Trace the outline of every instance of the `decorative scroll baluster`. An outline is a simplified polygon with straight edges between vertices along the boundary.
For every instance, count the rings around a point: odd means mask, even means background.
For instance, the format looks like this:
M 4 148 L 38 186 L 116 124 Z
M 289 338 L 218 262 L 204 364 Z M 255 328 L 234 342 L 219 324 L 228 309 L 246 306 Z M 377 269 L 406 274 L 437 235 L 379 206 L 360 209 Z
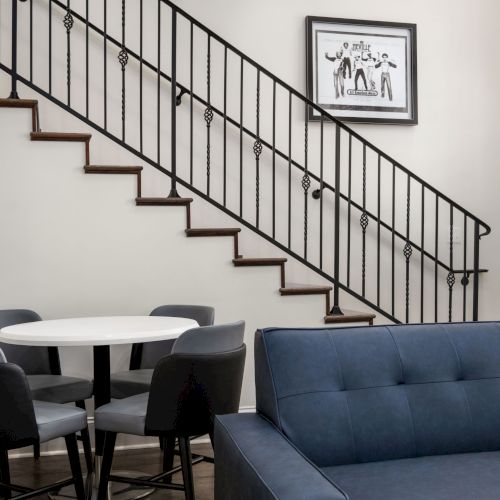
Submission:
M 407 191 L 406 224 L 406 242 L 404 246 L 403 252 L 406 262 L 406 270 L 405 293 L 405 313 L 406 323 L 409 323 L 409 309 L 410 277 L 410 261 L 413 251 L 413 249 L 410 243 L 410 210 L 411 192 L 410 177 L 408 174 L 407 183 Z
M 122 0 L 122 40 L 121 49 L 118 55 L 118 60 L 121 66 L 122 78 L 122 100 L 121 104 L 122 126 L 122 140 L 125 141 L 125 120 L 126 116 L 125 112 L 126 106 L 125 69 L 128 62 L 128 53 L 126 49 L 125 40 L 125 0 Z
M 308 121 L 307 117 L 305 121 L 304 142 L 304 174 L 302 178 L 301 184 L 304 192 L 304 258 L 307 259 L 308 226 L 308 192 L 311 186 L 311 182 L 308 170 L 308 137 L 309 133 L 308 128 Z M 308 115 L 308 107 L 306 103 L 306 118 Z
M 450 223 L 449 246 L 450 253 L 449 256 L 449 271 L 447 277 L 447 282 L 449 294 L 448 313 L 448 321 L 451 322 L 452 320 L 452 310 L 453 292 L 453 288 L 456 281 L 455 275 L 453 271 L 453 240 L 454 236 L 453 219 L 453 207 L 454 206 L 450 205 Z
M 206 167 L 207 181 L 207 195 L 211 194 L 210 193 L 210 186 L 211 152 L 210 132 L 211 124 L 214 115 L 213 110 L 211 106 L 211 69 L 211 37 L 212 36 L 208 35 L 207 56 L 207 106 L 204 113 L 204 117 L 206 124 L 207 132 L 206 159 L 207 163 Z
M 260 156 L 262 152 L 263 148 L 262 143 L 260 139 L 260 70 L 258 70 L 257 74 L 256 107 L 256 139 L 253 145 L 253 151 L 255 156 L 256 168 L 256 224 L 257 230 L 259 227 L 259 219 L 260 197 Z
M 366 212 L 366 146 L 367 145 L 363 144 L 363 160 L 362 183 L 362 213 L 360 219 L 360 223 L 362 230 L 362 267 L 361 271 L 362 283 L 362 296 L 365 297 L 366 287 L 366 233 L 369 222 L 368 216 Z
M 67 10 L 65 15 L 63 19 L 63 23 L 66 30 L 67 40 L 67 66 L 66 70 L 67 74 L 67 105 L 71 107 L 71 30 L 74 24 L 74 20 L 71 13 L 70 0 L 67 0 Z

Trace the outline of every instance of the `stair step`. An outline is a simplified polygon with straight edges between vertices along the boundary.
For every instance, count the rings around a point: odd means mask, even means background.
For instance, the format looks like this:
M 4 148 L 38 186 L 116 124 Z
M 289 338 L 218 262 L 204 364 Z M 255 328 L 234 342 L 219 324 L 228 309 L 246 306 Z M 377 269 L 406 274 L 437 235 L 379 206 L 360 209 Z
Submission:
M 38 100 L 26 99 L 14 99 L 2 98 L 0 101 L 0 108 L 33 108 L 38 104 Z
M 332 287 L 327 285 L 310 285 L 290 284 L 286 284 L 284 288 L 280 288 L 280 294 L 284 296 L 291 295 L 307 295 L 324 294 L 329 293 L 332 289 Z
M 281 265 L 287 262 L 287 258 L 234 258 L 233 261 L 234 265 L 238 267 L 257 266 L 268 266 Z
M 324 321 L 328 324 L 358 323 L 367 322 L 371 325 L 373 324 L 373 320 L 376 316 L 375 314 L 371 313 L 362 312 L 342 309 L 343 314 L 329 315 L 325 316 Z
M 94 174 L 139 174 L 144 168 L 140 166 L 118 166 L 96 165 L 87 165 L 84 167 L 85 173 Z
M 51 141 L 74 142 L 87 142 L 92 138 L 91 134 L 85 133 L 77 133 L 55 132 L 31 132 L 31 140 L 36 141 Z
M 191 198 L 183 198 L 153 197 L 137 197 L 136 200 L 136 205 L 141 206 L 188 206 L 194 200 Z
M 241 228 L 190 228 L 185 231 L 187 236 L 190 237 L 218 236 L 234 236 L 238 234 L 241 230 Z

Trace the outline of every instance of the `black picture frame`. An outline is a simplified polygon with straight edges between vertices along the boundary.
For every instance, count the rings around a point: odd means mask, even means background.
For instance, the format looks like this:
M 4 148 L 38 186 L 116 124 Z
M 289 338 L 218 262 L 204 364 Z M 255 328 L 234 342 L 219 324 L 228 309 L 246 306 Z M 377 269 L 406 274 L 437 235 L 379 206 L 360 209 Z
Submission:
M 348 122 L 414 125 L 418 124 L 417 54 L 417 24 L 390 22 L 306 16 L 307 98 L 340 120 Z M 310 107 L 306 119 L 310 121 L 320 121 L 319 113 Z M 322 47 L 338 47 L 333 55 L 328 51 L 324 53 L 326 64 L 319 54 Z M 389 45 L 401 57 L 396 61 L 385 57 L 391 50 Z M 355 74 L 356 82 L 349 81 L 350 86 L 355 85 L 355 89 L 347 88 L 346 80 L 353 80 L 354 66 L 357 68 Z M 328 91 L 327 67 L 330 67 L 330 89 Z M 395 84 L 394 89 L 390 77 L 395 74 Z M 363 78 L 359 71 L 361 67 L 365 68 Z M 342 38 L 345 42 L 337 45 Z M 399 59 L 405 62 L 402 67 Z M 354 44 L 355 37 L 360 40 Z M 326 97 L 329 91 L 333 95 Z M 363 83 L 365 90 L 360 87 Z M 348 55 L 344 57 L 344 50 Z

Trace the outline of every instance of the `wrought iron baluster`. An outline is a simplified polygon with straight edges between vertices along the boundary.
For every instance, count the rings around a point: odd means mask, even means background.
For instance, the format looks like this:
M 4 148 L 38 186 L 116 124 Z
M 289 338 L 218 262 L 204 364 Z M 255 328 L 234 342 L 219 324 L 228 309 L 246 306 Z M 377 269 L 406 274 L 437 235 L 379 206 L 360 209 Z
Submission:
M 193 80 L 194 76 L 193 62 L 194 52 L 194 26 L 192 22 L 190 24 L 190 91 L 190 108 L 189 112 L 190 116 L 190 125 L 189 129 L 190 139 L 189 138 L 190 146 L 190 184 L 193 185 L 194 179 L 193 180 L 194 174 L 194 159 L 193 155 L 194 139 L 194 127 L 193 122 L 194 108 L 193 106 L 194 102 L 193 98 L 194 82 Z
M 360 224 L 362 231 L 362 267 L 361 271 L 362 285 L 362 296 L 365 297 L 366 289 L 366 234 L 367 228 L 369 224 L 369 220 L 366 211 L 366 146 L 367 145 L 363 144 L 363 158 L 362 181 L 362 213 L 360 219 Z
M 405 315 L 406 323 L 409 323 L 409 312 L 410 290 L 410 261 L 412 254 L 413 250 L 410 241 L 410 230 L 411 190 L 410 177 L 408 174 L 407 179 L 407 189 L 406 224 L 406 242 L 404 246 L 403 252 L 406 262 L 405 294 Z
M 479 263 L 480 239 L 479 222 L 476 220 L 474 223 L 474 253 L 473 286 L 473 322 L 478 320 L 479 294 Z
M 211 106 L 211 36 L 208 34 L 207 41 L 207 71 L 206 69 L 207 77 L 207 106 L 204 113 L 204 117 L 206 124 L 207 133 L 206 146 L 206 176 L 207 174 L 206 189 L 207 195 L 210 195 L 211 153 L 211 124 L 214 116 L 212 107 Z
M 288 135 L 288 248 L 291 249 L 291 194 L 292 160 L 292 98 L 292 94 L 293 93 L 289 92 L 289 112 Z
M 140 30 L 139 37 L 140 35 L 139 64 L 139 128 L 139 132 L 140 152 L 143 153 L 143 0 L 140 0 L 140 17 L 139 22 Z
M 392 316 L 395 316 L 395 210 L 396 204 L 395 200 L 396 186 L 396 167 L 394 163 L 392 165 L 392 223 L 391 227 L 392 231 L 391 238 L 391 298 L 391 312 Z
M 161 115 L 160 110 L 160 88 L 161 66 L 161 2 L 158 2 L 158 8 L 157 31 L 157 163 L 160 164 L 161 155 L 160 140 Z
M 275 239 L 276 231 L 276 82 L 277 81 L 273 80 L 273 102 L 272 125 L 272 235 Z
M 103 27 L 104 33 L 103 42 L 103 51 L 104 49 L 103 58 L 103 74 L 104 86 L 103 90 L 104 94 L 104 129 L 107 130 L 107 0 L 104 0 L 103 5 Z
M 86 58 L 85 67 L 85 82 L 86 89 L 85 93 L 86 95 L 85 99 L 86 105 L 86 113 L 85 115 L 88 120 L 89 116 L 89 0 L 86 0 L 85 29 Z
M 260 80 L 261 76 L 260 74 L 260 70 L 257 70 L 256 100 L 256 138 L 253 147 L 253 151 L 255 156 L 256 168 L 256 226 L 258 230 L 259 225 L 260 193 L 260 156 L 262 153 L 263 148 L 262 144 L 260 140 Z
M 29 24 L 30 28 L 29 41 L 29 55 L 30 53 L 29 60 L 29 74 L 30 75 L 29 79 L 31 83 L 33 80 L 33 0 L 29 0 Z
M 381 233 L 381 223 L 380 225 L 381 217 L 381 158 L 379 153 L 378 157 L 377 170 L 377 260 L 376 295 L 377 299 L 376 300 L 377 306 L 380 306 L 380 261 Z
M 421 240 L 420 263 L 420 320 L 423 324 L 424 320 L 424 267 L 425 245 L 425 188 L 422 184 L 421 193 Z
M 122 140 L 125 141 L 125 131 L 126 109 L 126 86 L 125 69 L 128 62 L 128 54 L 126 48 L 125 32 L 126 20 L 126 13 L 125 0 L 122 0 L 122 19 L 121 26 L 122 32 L 121 49 L 118 55 L 118 60 L 121 66 L 122 80 L 121 112 L 122 124 Z
M 351 216 L 352 208 L 351 206 L 352 200 L 352 136 L 349 132 L 348 149 L 348 189 L 347 212 L 347 270 L 346 283 L 348 287 L 350 287 L 351 267 L 350 269 L 351 255 Z
M 239 191 L 240 198 L 240 202 L 239 213 L 240 217 L 243 217 L 243 124 L 244 114 L 243 116 L 244 108 L 243 104 L 244 94 L 244 62 L 243 58 L 240 58 L 240 138 L 239 150 L 240 156 L 240 193 Z
M 466 309 L 467 311 L 467 286 L 469 283 L 468 273 L 466 272 L 467 268 L 467 216 L 468 215 L 464 214 L 463 231 L 463 242 L 464 246 L 463 253 L 463 265 L 464 273 L 462 278 L 461 283 L 463 287 L 463 316 L 462 318 L 465 323 L 467 316 Z
M 66 69 L 67 75 L 67 105 L 71 107 L 71 30 L 74 24 L 74 20 L 71 13 L 70 0 L 67 0 L 67 10 L 63 20 L 63 23 L 66 30 L 67 46 L 67 65 Z
M 224 47 L 224 77 L 223 100 L 223 205 L 226 206 L 227 175 L 227 47 Z
M 453 271 L 453 259 L 454 253 L 453 249 L 454 245 L 453 241 L 454 237 L 453 218 L 453 207 L 450 203 L 450 216 L 449 221 L 450 225 L 449 234 L 449 271 L 447 277 L 447 283 L 449 292 L 448 315 L 448 321 L 451 322 L 452 320 L 453 294 L 453 288 L 456 280 L 455 275 Z
M 320 269 L 323 269 L 323 200 L 324 178 L 323 180 L 324 172 L 324 116 L 322 113 L 320 116 L 320 188 L 320 219 L 319 242 L 319 265 Z
M 308 137 L 309 133 L 308 124 L 308 107 L 307 102 L 305 108 L 305 114 L 306 118 L 305 120 L 304 143 L 304 172 L 301 183 L 304 194 L 304 259 L 308 260 L 307 259 L 308 230 L 308 192 L 310 188 L 311 184 L 310 177 L 308 171 Z
M 340 308 L 340 290 L 339 286 L 340 278 L 340 179 L 341 157 L 341 127 L 337 124 L 335 128 L 335 191 L 334 214 L 334 279 L 335 279 L 333 287 L 333 305 L 330 314 L 335 315 L 339 315 L 343 314 Z M 363 204 L 366 201 L 364 197 Z M 364 186 L 366 184 L 364 178 Z
M 169 195 L 170 198 L 178 198 L 179 196 L 176 186 L 177 186 L 177 172 L 176 168 L 177 164 L 177 109 L 177 10 L 172 6 L 171 21 L 171 107 L 171 175 L 171 187 Z
M 49 14 L 48 35 L 49 39 L 48 40 L 48 52 L 49 50 L 48 57 L 48 74 L 49 84 L 48 86 L 49 90 L 49 94 L 52 94 L 52 0 L 49 0 L 49 11 L 48 16 Z
M 439 311 L 438 310 L 438 267 L 439 245 L 439 196 L 440 195 L 436 194 L 435 209 L 435 250 L 434 273 L 434 305 L 435 315 L 434 321 L 438 322 Z

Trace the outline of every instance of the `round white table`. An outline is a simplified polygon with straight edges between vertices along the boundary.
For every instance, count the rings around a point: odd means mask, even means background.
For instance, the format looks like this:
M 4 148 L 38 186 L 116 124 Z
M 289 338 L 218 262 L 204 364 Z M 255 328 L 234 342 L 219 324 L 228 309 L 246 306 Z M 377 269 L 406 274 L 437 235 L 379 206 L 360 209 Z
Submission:
M 94 402 L 96 408 L 110 402 L 110 345 L 150 342 L 163 340 L 176 339 L 185 331 L 199 326 L 197 322 L 191 319 L 183 318 L 155 316 L 118 316 L 114 317 L 88 317 L 40 321 L 9 326 L 0 329 L 0 342 L 20 345 L 41 346 L 93 346 Z M 96 431 L 96 469 L 99 465 L 103 450 L 103 433 Z

